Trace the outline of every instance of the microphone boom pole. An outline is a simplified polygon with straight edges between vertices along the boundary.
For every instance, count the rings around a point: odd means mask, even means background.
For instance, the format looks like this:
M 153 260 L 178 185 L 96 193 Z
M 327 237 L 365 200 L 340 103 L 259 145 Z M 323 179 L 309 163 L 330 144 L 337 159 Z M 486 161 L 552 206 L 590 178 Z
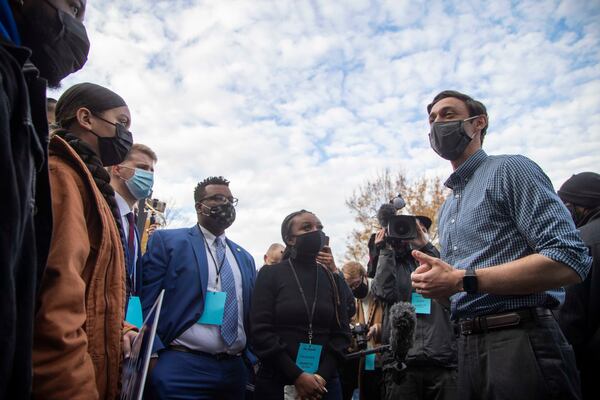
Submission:
M 344 356 L 345 360 L 350 360 L 363 357 L 370 354 L 388 352 L 386 351 L 391 351 L 391 345 L 382 345 L 384 346 L 380 346 L 370 349 L 363 350 L 351 353 L 349 353 Z

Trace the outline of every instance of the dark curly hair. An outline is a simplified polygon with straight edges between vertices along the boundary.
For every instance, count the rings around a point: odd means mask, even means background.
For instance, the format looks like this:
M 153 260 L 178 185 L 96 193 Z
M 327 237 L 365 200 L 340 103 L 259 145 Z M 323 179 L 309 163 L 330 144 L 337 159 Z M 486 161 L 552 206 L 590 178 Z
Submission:
M 198 183 L 194 191 L 194 198 L 195 202 L 199 202 L 206 194 L 206 186 L 211 185 L 220 185 L 229 186 L 230 181 L 221 176 L 211 176 Z

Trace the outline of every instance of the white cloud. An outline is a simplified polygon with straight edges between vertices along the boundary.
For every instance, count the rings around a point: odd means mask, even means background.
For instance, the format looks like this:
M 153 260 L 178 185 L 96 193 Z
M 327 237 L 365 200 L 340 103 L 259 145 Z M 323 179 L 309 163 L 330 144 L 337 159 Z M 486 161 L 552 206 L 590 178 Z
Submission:
M 597 23 L 600 8 L 596 2 L 562 1 L 487 2 L 329 1 L 157 1 L 136 0 L 129 2 L 92 1 L 88 3 L 87 22 L 92 48 L 87 66 L 64 82 L 64 88 L 76 82 L 91 81 L 108 86 L 124 97 L 132 109 L 134 140 L 150 145 L 158 154 L 155 196 L 175 201 L 183 211 L 178 224 L 193 224 L 195 217 L 192 195 L 195 184 L 208 175 L 223 175 L 232 180 L 231 188 L 239 199 L 238 218 L 228 235 L 253 253 L 258 262 L 269 243 L 279 240 L 279 224 L 286 214 L 300 208 L 312 209 L 322 219 L 338 257 L 344 252 L 346 237 L 355 224 L 344 203 L 356 186 L 383 168 L 402 169 L 411 177 L 449 175 L 451 166 L 429 149 L 425 106 L 437 92 L 451 87 L 468 93 L 485 102 L 490 113 L 490 130 L 484 146 L 488 153 L 519 153 L 530 157 L 545 170 L 557 187 L 574 172 L 597 169 L 600 151 L 600 29 Z

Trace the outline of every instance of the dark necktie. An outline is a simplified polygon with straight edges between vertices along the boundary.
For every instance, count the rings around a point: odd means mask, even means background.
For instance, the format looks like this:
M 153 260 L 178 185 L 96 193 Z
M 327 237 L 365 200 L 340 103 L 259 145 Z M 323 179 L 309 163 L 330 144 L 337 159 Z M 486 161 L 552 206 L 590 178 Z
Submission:
M 135 249 L 135 227 L 134 214 L 130 211 L 126 216 L 129 225 L 128 230 L 127 247 L 128 245 L 128 271 L 130 275 L 134 272 Z M 135 277 L 132 278 L 135 279 Z

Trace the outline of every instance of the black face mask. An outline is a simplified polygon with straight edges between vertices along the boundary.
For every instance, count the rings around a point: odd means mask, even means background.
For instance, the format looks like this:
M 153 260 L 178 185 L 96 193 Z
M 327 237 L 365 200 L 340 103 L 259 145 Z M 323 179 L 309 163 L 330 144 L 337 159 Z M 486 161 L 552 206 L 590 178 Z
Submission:
M 303 234 L 296 237 L 296 242 L 294 245 L 295 253 L 294 258 L 315 259 L 319 252 L 324 248 L 326 241 L 326 235 L 320 230 L 313 231 Z
M 96 115 L 96 117 L 115 127 L 115 137 L 102 137 L 90 130 L 90 132 L 98 137 L 99 156 L 103 166 L 110 166 L 122 163 L 125 159 L 133 144 L 132 133 L 125 128 L 122 124 L 109 122 L 103 118 Z
M 23 15 L 24 25 L 21 29 L 23 45 L 32 50 L 31 62 L 39 69 L 41 76 L 48 80 L 49 87 L 58 87 L 61 80 L 70 74 L 82 68 L 87 60 L 90 45 L 84 25 L 74 17 L 58 8 L 46 0 L 45 3 L 54 10 L 55 17 L 50 19 L 46 10 L 39 6 L 27 7 L 27 14 Z
M 579 211 L 574 205 L 570 204 L 566 205 L 565 205 L 568 210 L 569 211 L 574 222 L 576 227 L 578 228 L 584 225 L 587 221 L 587 213 L 584 211 Z
M 363 280 L 356 288 L 352 290 L 354 297 L 358 299 L 362 299 L 366 297 L 368 293 L 368 285 Z
M 235 207 L 230 203 L 229 202 L 211 207 L 206 206 L 202 203 L 201 206 L 208 209 L 208 214 L 203 214 L 212 218 L 217 225 L 224 230 L 231 226 L 235 220 L 236 214 Z
M 459 158 L 472 140 L 470 136 L 466 132 L 464 128 L 464 123 L 479 116 L 475 116 L 463 120 L 444 122 L 434 122 L 429 135 L 430 144 L 433 150 L 444 159 L 452 161 Z

